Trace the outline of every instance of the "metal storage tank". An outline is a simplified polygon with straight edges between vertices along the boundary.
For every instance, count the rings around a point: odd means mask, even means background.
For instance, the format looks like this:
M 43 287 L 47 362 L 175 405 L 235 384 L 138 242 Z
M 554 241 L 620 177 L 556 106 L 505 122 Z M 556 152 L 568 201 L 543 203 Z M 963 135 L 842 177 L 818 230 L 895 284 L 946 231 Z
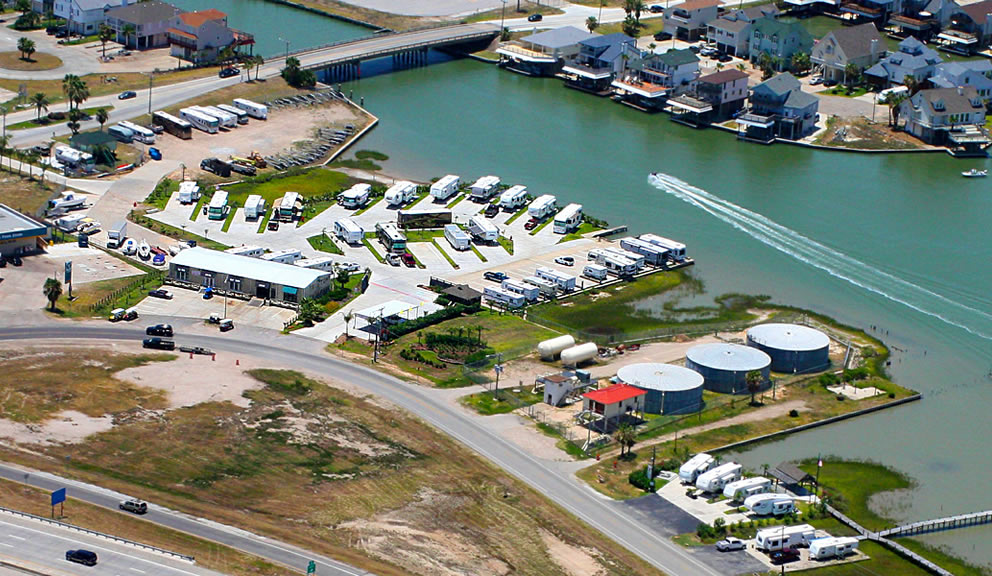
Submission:
M 617 378 L 624 383 L 635 386 L 647 392 L 644 408 L 645 412 L 656 414 L 684 414 L 697 412 L 701 409 L 704 384 L 704 378 L 697 372 L 681 366 L 661 363 L 639 363 L 620 368 L 617 373 Z
M 688 350 L 686 356 L 686 367 L 692 369 L 703 376 L 707 390 L 723 393 L 743 394 L 747 393 L 746 373 L 756 370 L 761 372 L 764 382 L 763 389 L 769 386 L 770 357 L 760 350 L 737 344 L 723 343 L 710 343 L 695 346 Z
M 539 343 L 537 349 L 542 360 L 550 360 L 559 355 L 562 351 L 575 345 L 575 340 L 570 334 L 561 336 L 546 340 Z
M 561 352 L 561 360 L 563 365 L 567 367 L 574 367 L 583 362 L 589 360 L 594 359 L 598 353 L 598 346 L 592 342 L 588 342 L 583 344 L 566 349 Z
M 829 367 L 829 338 L 823 332 L 803 325 L 776 323 L 769 323 L 752 327 L 747 332 L 747 345 L 765 352 L 771 359 L 771 369 L 776 372 L 789 373 L 803 373 L 824 370 Z

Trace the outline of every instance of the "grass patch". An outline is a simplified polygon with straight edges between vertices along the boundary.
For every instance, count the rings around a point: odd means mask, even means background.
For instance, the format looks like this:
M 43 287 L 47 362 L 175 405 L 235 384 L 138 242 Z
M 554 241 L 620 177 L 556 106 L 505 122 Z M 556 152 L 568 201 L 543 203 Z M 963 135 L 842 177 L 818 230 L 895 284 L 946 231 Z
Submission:
M 554 219 L 553 216 L 549 216 L 529 233 L 532 236 L 534 236 L 544 229 L 546 227 L 552 223 Z
M 573 457 L 579 460 L 588 459 L 589 455 L 582 451 L 579 447 L 572 443 L 567 441 L 554 427 L 539 421 L 536 425 L 539 431 L 550 437 L 557 438 L 556 447 Z
M 563 236 L 557 243 L 559 244 L 570 241 L 580 239 L 587 234 L 601 229 L 600 228 L 588 222 L 582 222 L 576 230 Z
M 355 153 L 355 157 L 360 160 L 368 159 L 378 161 L 385 161 L 389 159 L 388 155 L 384 153 L 378 151 L 368 150 L 360 150 Z
M 438 242 L 436 238 L 431 238 L 431 242 L 435 247 L 441 254 L 450 265 L 455 269 L 459 269 L 459 266 L 441 246 Z
M 446 209 L 451 209 L 464 200 L 469 195 L 465 194 L 459 194 L 455 199 L 446 205 Z
M 344 254 L 334 241 L 325 234 L 321 234 L 309 237 L 308 236 L 307 240 L 311 247 L 316 250 L 327 253 L 340 255 Z
M 51 70 L 59 67 L 63 64 L 62 60 L 55 55 L 43 52 L 35 52 L 27 59 L 21 58 L 21 53 L 17 51 L 12 51 L 8 52 L 0 52 L 0 68 L 19 71 L 38 71 Z
M 482 392 L 462 397 L 459 402 L 473 409 L 481 415 L 491 415 L 509 413 L 521 407 L 532 405 L 542 401 L 542 394 L 535 394 L 523 388 L 520 392 L 515 392 L 511 389 L 502 388 L 496 393 L 497 399 L 492 392 Z
M 368 159 L 359 159 L 350 158 L 346 159 L 338 159 L 328 165 L 330 168 L 346 168 L 371 172 L 382 170 L 382 166 Z
M 497 240 L 499 244 L 508 254 L 513 255 L 514 253 L 514 248 L 512 239 L 506 237 L 500 234 Z
M 229 208 L 227 216 L 221 228 L 221 231 L 226 233 L 229 229 L 237 212 L 237 209 L 243 206 L 242 204 L 229 202 L 228 205 Z
M 37 180 L 24 177 L 11 173 L 0 173 L 0 188 L 2 188 L 2 200 L 4 204 L 20 212 L 39 217 L 47 207 L 48 201 L 58 195 L 53 189 Z
M 161 275 L 157 271 L 149 273 L 97 281 L 78 285 L 73 290 L 73 301 L 68 301 L 68 290 L 64 287 L 64 293 L 56 303 L 57 315 L 67 318 L 94 317 L 107 316 L 114 308 L 127 308 L 136 304 L 146 297 L 148 290 L 158 288 L 161 284 Z M 117 297 L 111 298 L 117 292 Z
M 834 506 L 869 530 L 875 531 L 883 529 L 891 525 L 891 519 L 883 517 L 870 510 L 867 502 L 875 494 L 910 488 L 915 484 L 908 476 L 881 464 L 871 462 L 845 461 L 827 457 L 819 473 L 821 492 L 826 494 L 825 498 Z M 811 474 L 816 475 L 816 459 L 800 462 L 800 468 Z
M 913 563 L 877 542 L 864 540 L 859 543 L 859 550 L 869 556 L 869 560 L 811 569 L 802 572 L 803 575 L 824 576 L 860 576 L 877 574 L 907 576 L 930 576 L 931 572 Z M 955 571 L 952 573 L 970 576 L 968 573 Z M 899 539 L 900 543 L 905 545 L 906 539 Z M 975 572 L 972 574 L 982 574 L 982 572 Z
M 157 184 L 155 188 L 142 203 L 160 210 L 164 210 L 173 193 L 179 190 L 180 186 L 180 182 L 168 178 L 164 178 Z
M 487 258 L 482 254 L 474 244 L 470 244 L 470 248 L 473 253 L 479 258 L 481 262 L 488 262 Z
M 40 117 L 23 121 L 7 125 L 7 131 L 36 128 L 40 126 L 55 125 L 59 125 L 64 124 L 68 120 L 52 120 L 45 114 Z M 103 106 L 99 107 L 81 108 L 82 113 L 88 116 L 92 116 L 101 108 L 106 109 L 109 113 L 114 107 L 112 106 Z M 119 144 L 117 148 L 118 154 L 123 146 L 127 146 L 124 144 Z M 65 143 L 68 143 L 70 137 L 66 136 L 64 139 Z
M 642 17 L 639 28 L 639 38 L 651 37 L 655 34 L 662 31 L 663 27 L 663 18 L 659 17 L 645 18 L 647 11 L 646 8 L 642 13 Z M 615 22 L 603 24 L 596 28 L 595 33 L 603 35 L 623 32 L 622 26 L 622 22 Z M 658 46 L 664 42 L 657 42 Z
M 114 76 L 116 81 L 108 82 L 103 79 L 112 77 L 105 74 L 91 74 L 80 77 L 87 84 L 91 98 L 118 93 L 127 90 L 139 90 L 148 88 L 148 75 L 143 73 L 119 73 Z M 51 103 L 65 102 L 65 98 L 62 88 L 62 78 L 55 79 L 37 80 L 0 79 L 0 87 L 8 90 L 17 93 L 20 85 L 24 85 L 28 94 L 45 93 Z M 198 78 L 209 77 L 216 75 L 216 68 L 207 67 L 165 72 L 155 75 L 154 83 L 156 87 L 182 82 Z M 202 95 L 205 99 L 214 93 Z
M 224 187 L 228 194 L 230 204 L 243 206 L 249 195 L 261 195 L 267 206 L 271 208 L 276 200 L 283 197 L 287 191 L 298 192 L 303 199 L 328 196 L 332 197 L 353 184 L 352 179 L 345 174 L 321 167 L 306 169 L 292 169 L 282 173 L 268 174 L 259 177 L 249 178 L 242 182 Z
M 442 238 L 444 234 L 442 229 L 411 229 L 404 231 L 408 243 L 431 242 L 438 238 Z
M 516 5 L 510 5 L 505 11 L 501 9 L 496 9 L 479 12 L 469 15 L 461 21 L 468 23 L 486 21 L 498 21 L 505 16 L 507 18 L 518 18 L 528 16 L 533 14 L 552 15 L 565 13 L 561 9 L 545 5 L 527 0 L 523 0 Z
M 133 210 L 128 214 L 128 219 L 136 223 L 157 233 L 179 240 L 195 240 L 199 246 L 217 250 L 224 250 L 231 247 L 230 246 L 184 230 L 169 225 L 150 218 L 141 210 Z
M 201 189 L 200 197 L 194 205 L 193 210 L 189 219 L 195 222 L 199 216 L 203 213 L 203 209 L 208 205 L 212 194 L 207 194 L 205 190 Z
M 353 213 L 352 217 L 355 217 L 365 213 L 373 207 L 378 203 L 384 199 L 384 195 L 378 195 L 380 196 L 373 197 L 370 201 L 364 208 L 360 209 Z
M 850 88 L 840 85 L 838 85 L 823 92 L 823 94 L 850 98 L 854 98 L 866 94 L 868 91 L 864 86 L 855 86 Z
M 369 250 L 379 263 L 381 263 L 384 261 L 384 257 L 375 249 L 369 240 L 369 236 L 366 236 L 362 241 L 366 248 Z M 374 232 L 373 235 L 374 238 Z
M 517 219 L 527 212 L 528 207 L 525 206 L 519 210 L 506 221 L 504 225 L 508 226 L 514 222 Z

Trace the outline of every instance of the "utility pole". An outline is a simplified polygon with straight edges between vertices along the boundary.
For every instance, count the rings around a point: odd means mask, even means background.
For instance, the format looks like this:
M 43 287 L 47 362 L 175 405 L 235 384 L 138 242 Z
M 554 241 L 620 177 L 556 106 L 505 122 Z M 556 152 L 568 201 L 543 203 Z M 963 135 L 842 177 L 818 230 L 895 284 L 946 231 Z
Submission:
M 649 487 L 653 493 L 654 487 L 654 470 L 656 455 L 656 449 L 657 445 L 652 446 L 652 454 L 651 461 L 648 467 L 647 472 L 648 477 L 649 481 Z
M 502 37 L 503 31 L 505 28 L 504 21 L 505 23 L 505 10 L 508 0 L 502 0 L 501 17 L 500 33 L 500 37 Z
M 151 115 L 152 113 L 152 97 L 153 81 L 154 73 L 150 71 L 149 76 L 149 83 L 148 106 L 148 114 Z
M 496 378 L 494 390 L 494 400 L 498 400 L 499 381 L 500 375 L 503 371 L 503 367 L 501 363 L 502 357 L 502 353 L 497 353 L 497 362 L 494 366 L 494 370 L 496 375 Z

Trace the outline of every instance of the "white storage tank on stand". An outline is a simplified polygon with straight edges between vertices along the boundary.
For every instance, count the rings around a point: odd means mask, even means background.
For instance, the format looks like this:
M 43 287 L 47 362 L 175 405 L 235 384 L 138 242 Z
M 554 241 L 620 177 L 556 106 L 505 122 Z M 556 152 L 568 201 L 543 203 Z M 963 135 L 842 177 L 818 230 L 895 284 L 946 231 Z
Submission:
M 563 365 L 567 367 L 574 367 L 583 362 L 594 359 L 598 353 L 598 346 L 593 342 L 589 342 L 566 349 L 561 352 L 561 360 Z
M 570 335 L 563 335 L 558 337 L 546 340 L 539 343 L 537 349 L 542 360 L 552 360 L 562 352 L 567 349 L 575 346 L 575 339 Z

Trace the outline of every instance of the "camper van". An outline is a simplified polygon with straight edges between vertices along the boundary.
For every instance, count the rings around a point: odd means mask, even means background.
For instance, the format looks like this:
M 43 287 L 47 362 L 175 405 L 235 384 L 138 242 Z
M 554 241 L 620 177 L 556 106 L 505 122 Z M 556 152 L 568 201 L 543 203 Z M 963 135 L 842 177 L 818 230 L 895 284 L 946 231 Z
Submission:
M 725 497 L 733 501 L 744 501 L 747 497 L 767 492 L 771 487 L 771 481 L 763 477 L 755 477 L 738 480 L 725 485 L 723 493 Z
M 218 119 L 220 127 L 228 128 L 228 129 L 237 127 L 237 116 L 213 106 L 194 106 L 193 108 L 198 111 Z
M 859 542 L 857 538 L 849 537 L 827 537 L 823 538 L 818 538 L 812 541 L 809 546 L 809 556 L 811 559 L 824 560 L 837 557 L 842 558 L 854 552 L 858 547 Z
M 656 245 L 669 251 L 672 259 L 679 262 L 685 260 L 686 256 L 686 247 L 684 244 L 659 236 L 652 234 L 642 234 L 638 238 L 649 243 Z
M 389 207 L 395 207 L 402 206 L 412 201 L 417 198 L 417 186 L 413 182 L 405 181 L 399 181 L 392 185 L 384 194 L 384 200 Z
M 301 251 L 297 249 L 286 249 L 263 254 L 260 258 L 263 260 L 285 264 L 292 264 L 302 259 Z
M 180 183 L 179 195 L 178 199 L 181 204 L 190 204 L 199 200 L 200 196 L 200 190 L 196 182 L 192 181 L 184 181 Z
M 248 220 L 255 220 L 264 215 L 266 208 L 264 198 L 260 195 L 253 195 L 248 196 L 245 201 L 244 210 L 245 218 Z
M 343 208 L 350 209 L 359 209 L 365 206 L 369 199 L 371 191 L 371 185 L 363 183 L 359 183 L 354 185 L 349 189 L 338 195 L 338 202 Z
M 502 193 L 499 201 L 499 205 L 504 211 L 513 212 L 521 208 L 526 204 L 528 196 L 526 187 L 521 185 L 515 185 Z
M 514 309 L 523 307 L 525 304 L 525 298 L 519 294 L 512 294 L 496 288 L 486 287 L 483 294 L 485 298 L 491 305 Z
M 499 229 L 489 221 L 481 216 L 476 215 L 469 218 L 468 230 L 478 241 L 491 244 L 498 242 L 499 236 Z
M 522 279 L 524 283 L 537 288 L 541 294 L 549 298 L 554 298 L 557 294 L 557 288 L 555 284 L 547 280 L 533 276 L 529 276 Z
M 760 516 L 780 516 L 792 512 L 795 508 L 794 500 L 790 497 L 782 494 L 767 493 L 765 494 L 756 494 L 745 498 L 743 504 L 752 514 Z
M 299 267 L 330 272 L 334 272 L 334 262 L 331 257 L 321 256 L 322 257 L 300 259 L 292 263 Z
M 534 275 L 554 283 L 558 289 L 564 292 L 569 292 L 575 289 L 576 285 L 576 277 L 571 275 L 565 274 L 554 269 L 543 267 L 538 267 Z
M 457 193 L 460 182 L 460 178 L 456 175 L 449 174 L 436 181 L 430 188 L 430 194 L 435 200 L 442 201 L 446 200 Z
M 250 245 L 243 245 L 226 249 L 225 252 L 227 253 L 254 258 L 259 258 L 265 254 L 265 250 L 261 247 Z
M 789 548 L 808 546 L 814 540 L 815 529 L 806 523 L 801 525 L 774 527 L 758 530 L 755 540 L 755 548 L 768 552 Z
M 540 220 L 552 214 L 556 209 L 556 198 L 552 195 L 542 195 L 535 199 L 528 207 L 528 215 L 532 218 Z
M 406 251 L 406 235 L 396 227 L 395 223 L 389 222 L 380 222 L 375 225 L 376 236 L 388 253 L 404 254 Z
M 180 109 L 179 113 L 182 119 L 188 122 L 194 127 L 206 133 L 214 134 L 218 132 L 220 124 L 218 119 L 208 114 L 206 114 L 192 107 Z
M 498 190 L 500 183 L 500 179 L 495 176 L 485 176 L 478 179 L 470 188 L 470 199 L 474 202 L 481 202 L 488 201 Z
M 524 297 L 526 301 L 531 302 L 537 301 L 541 290 L 536 286 L 531 285 L 510 279 L 504 279 L 501 284 L 501 291 L 512 294 L 516 294 Z
M 741 478 L 742 466 L 739 464 L 731 462 L 718 466 L 707 471 L 700 475 L 696 481 L 696 487 L 704 492 L 713 493 L 718 493 L 722 491 L 726 485 Z
M 118 125 L 107 128 L 107 134 L 111 136 L 118 141 L 124 143 L 132 143 L 134 140 L 134 132 Z
M 564 208 L 555 215 L 553 225 L 553 232 L 556 234 L 567 234 L 572 231 L 578 229 L 582 221 L 582 204 L 572 203 Z
M 623 249 L 643 256 L 646 262 L 654 266 L 663 266 L 670 258 L 668 250 L 657 245 L 645 241 L 638 238 L 621 238 L 619 246 Z
M 225 219 L 229 211 L 229 206 L 227 205 L 228 197 L 228 193 L 225 191 L 216 191 L 210 201 L 208 208 L 208 219 L 213 220 L 221 220 Z
M 471 245 L 471 239 L 469 235 L 454 224 L 448 224 L 444 226 L 444 236 L 455 250 L 460 251 L 470 250 Z
M 609 271 L 606 267 L 596 264 L 588 264 L 583 269 L 582 276 L 601 282 L 607 279 Z
M 65 145 L 59 145 L 55 147 L 55 157 L 56 161 L 74 169 L 79 168 L 91 167 L 95 162 L 94 157 L 90 154 Z
M 362 243 L 364 236 L 364 230 L 350 218 L 342 218 L 334 222 L 334 233 L 338 238 L 347 243 L 353 245 L 358 245 Z
M 603 249 L 594 249 L 589 252 L 589 259 L 593 261 L 598 266 L 605 269 L 608 274 L 622 278 L 632 276 L 637 273 L 639 269 L 635 262 L 623 256 L 615 254 Z
M 267 114 L 268 110 L 267 106 L 245 99 L 237 98 L 232 101 L 233 105 L 247 112 L 251 117 L 263 120 L 267 119 Z
M 159 126 L 166 132 L 180 139 L 192 139 L 192 125 L 187 121 L 162 111 L 155 111 L 152 116 L 152 125 Z
M 278 221 L 290 222 L 294 220 L 298 213 L 302 212 L 302 202 L 300 198 L 300 194 L 296 192 L 287 191 L 274 207 L 274 216 Z
M 679 470 L 679 476 L 683 483 L 692 484 L 694 485 L 698 477 L 703 473 L 710 469 L 715 463 L 715 459 L 707 453 L 700 453 L 695 455 L 683 464 Z
M 75 232 L 86 216 L 80 214 L 62 217 L 54 221 L 55 227 L 64 232 L 69 233 Z
M 155 133 L 151 130 L 143 126 L 127 121 L 121 121 L 116 125 L 131 131 L 134 139 L 142 143 L 151 145 L 155 143 L 156 139 Z
M 249 117 L 246 111 L 231 105 L 225 104 L 219 104 L 215 107 L 236 117 L 237 123 L 243 125 L 249 123 Z

